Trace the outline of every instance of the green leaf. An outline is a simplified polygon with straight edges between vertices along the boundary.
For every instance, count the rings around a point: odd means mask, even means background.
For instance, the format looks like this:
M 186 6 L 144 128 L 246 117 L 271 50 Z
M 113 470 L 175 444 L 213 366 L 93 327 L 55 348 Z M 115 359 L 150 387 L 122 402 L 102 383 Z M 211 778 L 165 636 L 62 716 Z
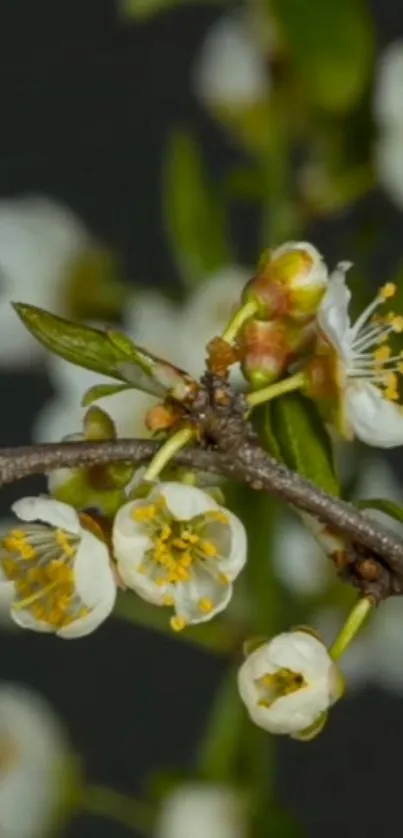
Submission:
M 191 286 L 201 281 L 205 276 L 230 262 L 231 257 L 226 237 L 224 212 L 220 199 L 211 186 L 197 144 L 190 134 L 184 130 L 175 130 L 170 136 L 165 155 L 163 178 L 163 193 L 165 225 L 184 285 Z
M 181 402 L 196 386 L 192 378 L 185 372 L 136 345 L 122 332 L 104 331 L 73 322 L 31 305 L 20 303 L 13 303 L 14 308 L 21 320 L 34 337 L 48 349 L 71 363 L 124 382 L 134 388 L 159 397 L 164 397 L 168 393 Z
M 372 21 L 364 0 L 271 0 L 270 7 L 276 18 L 289 49 L 296 69 L 305 86 L 307 94 L 316 105 L 333 112 L 345 112 L 351 109 L 362 95 L 369 81 L 374 53 L 374 39 Z
M 356 502 L 356 506 L 361 509 L 373 509 L 379 511 L 400 522 L 403 523 L 403 507 L 399 506 L 397 503 L 391 500 L 375 498 L 363 499 Z
M 87 407 L 91 405 L 95 402 L 103 398 L 131 389 L 131 385 L 126 384 L 112 385 L 106 384 L 104 385 L 95 385 L 87 390 L 82 399 L 80 404 L 84 407 Z
M 312 402 L 297 394 L 289 394 L 273 401 L 265 406 L 266 413 L 263 428 L 263 436 L 272 454 L 283 461 L 291 468 L 318 485 L 322 489 L 334 495 L 339 495 L 340 490 L 334 467 L 331 443 L 318 413 Z
M 119 0 L 120 11 L 123 16 L 139 20 L 146 20 L 158 13 L 181 5 L 193 5 L 195 0 Z M 224 4 L 225 0 L 208 0 L 208 2 L 216 4 Z

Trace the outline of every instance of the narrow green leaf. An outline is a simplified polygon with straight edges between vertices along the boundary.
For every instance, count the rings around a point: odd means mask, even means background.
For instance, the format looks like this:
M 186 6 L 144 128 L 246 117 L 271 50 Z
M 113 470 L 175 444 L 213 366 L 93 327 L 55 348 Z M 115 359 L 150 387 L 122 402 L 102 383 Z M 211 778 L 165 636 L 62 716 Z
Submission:
M 273 449 L 273 440 L 275 440 L 282 459 L 288 466 L 316 484 L 324 490 L 334 495 L 338 495 L 340 490 L 334 467 L 331 443 L 318 413 L 312 402 L 297 394 L 289 394 L 266 406 L 265 428 L 268 441 Z
M 104 385 L 95 385 L 87 390 L 82 399 L 80 404 L 84 407 L 87 407 L 91 405 L 95 402 L 103 398 L 131 389 L 131 385 L 126 384 L 110 385 L 106 384 Z
M 375 498 L 359 500 L 356 504 L 360 509 L 373 509 L 379 511 L 400 522 L 403 523 L 403 508 L 395 502 L 391 500 Z
M 301 0 L 271 0 L 270 8 L 275 16 L 288 46 L 297 71 L 312 101 L 317 105 L 333 112 L 345 112 L 354 107 L 366 88 L 371 72 L 374 49 L 374 38 L 372 20 L 363 0 Z
M 200 281 L 208 274 L 229 263 L 231 258 L 226 238 L 225 217 L 220 199 L 209 182 L 198 145 L 188 132 L 178 129 L 171 134 L 166 150 L 163 177 L 163 192 L 165 225 L 184 285 L 190 286 Z
M 130 385 L 134 388 L 162 398 L 168 393 L 178 400 L 183 400 L 196 386 L 194 380 L 185 372 L 136 345 L 123 333 L 111 331 L 104 331 L 73 322 L 31 305 L 20 303 L 13 303 L 14 307 L 21 320 L 34 337 L 48 349 L 71 363 L 110 377 Z

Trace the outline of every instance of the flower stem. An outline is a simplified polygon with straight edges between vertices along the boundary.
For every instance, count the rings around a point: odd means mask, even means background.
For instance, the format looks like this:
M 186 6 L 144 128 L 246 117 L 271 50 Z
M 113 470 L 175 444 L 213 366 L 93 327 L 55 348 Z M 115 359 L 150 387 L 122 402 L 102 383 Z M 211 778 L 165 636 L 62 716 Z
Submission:
M 330 655 L 334 660 L 338 660 L 342 656 L 349 646 L 361 627 L 374 605 L 373 599 L 363 597 L 359 600 L 353 608 L 339 633 L 330 650 Z
M 269 401 L 279 396 L 302 388 L 306 382 L 306 376 L 304 372 L 298 372 L 293 375 L 276 383 L 249 393 L 246 397 L 248 405 L 252 408 L 258 405 Z
M 144 475 L 144 480 L 147 481 L 155 480 L 163 469 L 169 462 L 194 436 L 194 430 L 190 428 L 183 428 L 169 438 L 152 459 Z
M 222 334 L 222 338 L 229 343 L 232 343 L 245 322 L 256 314 L 258 306 L 255 301 L 248 301 L 236 311 Z
M 82 802 L 82 809 L 86 812 L 98 816 L 107 818 L 119 823 L 124 826 L 142 833 L 148 834 L 153 824 L 153 811 L 150 805 L 109 788 L 101 786 L 90 786 L 85 790 Z

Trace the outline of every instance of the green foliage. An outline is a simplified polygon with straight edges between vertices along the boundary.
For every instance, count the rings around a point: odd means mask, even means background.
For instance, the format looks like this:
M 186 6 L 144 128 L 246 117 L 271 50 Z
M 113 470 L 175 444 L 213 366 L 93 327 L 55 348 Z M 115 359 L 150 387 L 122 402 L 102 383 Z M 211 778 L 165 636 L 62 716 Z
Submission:
M 136 345 L 124 334 L 117 332 L 100 330 L 59 317 L 37 307 L 21 303 L 15 303 L 14 307 L 21 320 L 34 337 L 49 350 L 71 363 L 124 382 L 134 388 L 159 397 L 165 396 L 168 391 L 178 399 L 184 398 L 193 382 L 187 374 Z M 106 395 L 105 391 L 101 391 L 97 398 Z M 94 390 L 90 396 L 90 401 L 94 401 Z
M 191 286 L 230 261 L 230 252 L 226 237 L 224 212 L 219 196 L 212 187 L 203 163 L 198 145 L 187 130 L 178 129 L 171 133 L 165 155 L 163 193 L 165 224 L 184 285 Z
M 334 495 L 339 495 L 340 490 L 339 485 L 335 472 L 331 444 L 329 438 L 314 404 L 298 394 L 289 394 L 273 401 L 265 406 L 262 433 L 264 444 L 271 454 L 291 468 L 318 485 L 321 489 Z
M 403 524 L 403 507 L 391 500 L 375 498 L 364 499 L 355 503 L 361 509 L 372 509 L 383 513 L 393 518 Z
M 369 80 L 374 49 L 373 30 L 370 17 L 363 0 L 287 0 L 271 0 L 270 6 L 280 26 L 296 68 L 304 84 L 307 93 L 314 104 L 329 111 L 339 113 L 349 111 L 361 97 Z
M 119 5 L 123 16 L 139 20 L 146 20 L 158 13 L 182 5 L 194 5 L 194 0 L 119 0 Z M 217 3 L 224 2 L 224 0 L 204 0 L 204 2 Z

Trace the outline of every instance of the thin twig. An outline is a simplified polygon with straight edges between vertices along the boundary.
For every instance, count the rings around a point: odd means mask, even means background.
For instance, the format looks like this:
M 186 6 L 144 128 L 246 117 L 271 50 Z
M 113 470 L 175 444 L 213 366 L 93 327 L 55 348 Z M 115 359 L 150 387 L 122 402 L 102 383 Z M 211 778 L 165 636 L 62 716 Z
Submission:
M 179 465 L 215 473 L 246 483 L 256 490 L 266 491 L 300 509 L 318 517 L 333 530 L 346 536 L 356 544 L 364 546 L 377 555 L 399 579 L 403 581 L 403 540 L 396 537 L 393 533 L 374 522 L 350 504 L 323 492 L 312 483 L 276 461 L 257 446 L 246 441 L 233 452 L 212 451 L 193 447 L 184 450 L 173 459 Z M 60 467 L 73 467 L 114 462 L 130 461 L 139 465 L 147 461 L 156 453 L 160 444 L 149 440 L 127 439 L 123 440 L 100 442 L 59 443 L 15 448 L 0 449 L 0 485 L 16 481 L 29 475 L 48 472 Z

